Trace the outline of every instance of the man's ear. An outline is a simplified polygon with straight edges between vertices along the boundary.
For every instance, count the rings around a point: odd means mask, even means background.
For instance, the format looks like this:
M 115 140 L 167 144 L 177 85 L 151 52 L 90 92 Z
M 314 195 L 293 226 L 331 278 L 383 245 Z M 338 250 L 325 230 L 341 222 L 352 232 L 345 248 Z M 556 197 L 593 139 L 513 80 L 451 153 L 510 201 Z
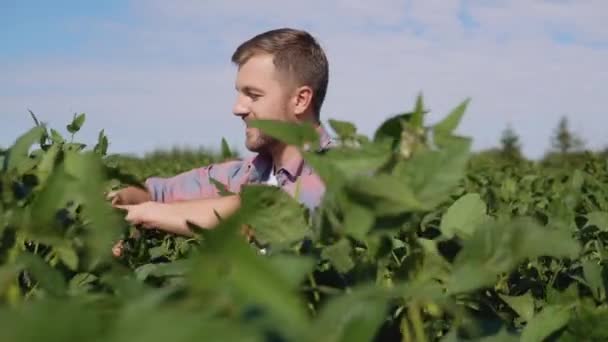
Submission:
M 303 86 L 296 88 L 295 92 L 294 101 L 294 112 L 297 117 L 305 113 L 311 107 L 312 103 L 313 91 L 310 86 Z

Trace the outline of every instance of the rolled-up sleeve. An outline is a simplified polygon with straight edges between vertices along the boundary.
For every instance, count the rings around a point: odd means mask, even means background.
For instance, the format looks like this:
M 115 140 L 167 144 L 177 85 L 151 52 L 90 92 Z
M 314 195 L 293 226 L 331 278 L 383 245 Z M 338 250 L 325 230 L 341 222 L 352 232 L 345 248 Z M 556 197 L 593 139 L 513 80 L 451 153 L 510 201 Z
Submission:
M 171 202 L 195 199 L 214 198 L 219 196 L 219 192 L 216 186 L 211 180 L 212 178 L 224 184 L 228 188 L 242 163 L 238 161 L 231 161 L 207 166 L 190 170 L 169 178 L 153 177 L 146 179 L 145 185 L 153 201 L 160 202 Z

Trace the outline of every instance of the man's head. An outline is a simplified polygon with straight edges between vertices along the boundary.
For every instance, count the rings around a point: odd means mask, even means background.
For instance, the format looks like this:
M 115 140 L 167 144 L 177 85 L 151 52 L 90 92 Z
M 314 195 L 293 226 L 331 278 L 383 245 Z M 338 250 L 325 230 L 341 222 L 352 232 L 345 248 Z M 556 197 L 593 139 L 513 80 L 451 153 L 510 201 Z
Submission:
M 328 62 L 323 50 L 312 36 L 305 31 L 283 28 L 262 33 L 242 43 L 233 54 L 232 60 L 238 67 L 236 86 L 238 94 L 233 110 L 234 114 L 242 117 L 245 122 L 254 119 L 278 120 L 292 122 L 318 122 L 321 108 L 326 93 L 328 81 Z M 249 150 L 256 152 L 266 151 L 277 142 L 257 129 L 247 127 L 246 138 L 246 145 Z

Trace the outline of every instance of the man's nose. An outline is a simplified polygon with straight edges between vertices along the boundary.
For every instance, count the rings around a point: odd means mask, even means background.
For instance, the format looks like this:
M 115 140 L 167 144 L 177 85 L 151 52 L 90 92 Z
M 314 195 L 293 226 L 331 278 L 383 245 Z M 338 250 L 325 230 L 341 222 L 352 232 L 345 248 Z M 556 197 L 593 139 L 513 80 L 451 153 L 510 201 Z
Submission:
M 238 96 L 235 102 L 232 110 L 234 115 L 242 117 L 246 116 L 249 112 L 249 108 L 248 107 L 243 101 L 241 96 Z

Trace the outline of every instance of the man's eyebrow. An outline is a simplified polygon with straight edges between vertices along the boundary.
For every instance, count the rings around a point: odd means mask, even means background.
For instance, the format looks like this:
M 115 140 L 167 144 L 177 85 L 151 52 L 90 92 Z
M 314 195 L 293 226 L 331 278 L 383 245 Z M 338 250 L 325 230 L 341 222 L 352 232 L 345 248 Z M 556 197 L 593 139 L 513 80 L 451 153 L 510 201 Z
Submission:
M 263 93 L 265 92 L 261 89 L 251 86 L 244 86 L 242 89 L 243 92 L 256 92 Z M 238 86 L 235 86 L 235 88 L 238 92 L 239 89 Z

